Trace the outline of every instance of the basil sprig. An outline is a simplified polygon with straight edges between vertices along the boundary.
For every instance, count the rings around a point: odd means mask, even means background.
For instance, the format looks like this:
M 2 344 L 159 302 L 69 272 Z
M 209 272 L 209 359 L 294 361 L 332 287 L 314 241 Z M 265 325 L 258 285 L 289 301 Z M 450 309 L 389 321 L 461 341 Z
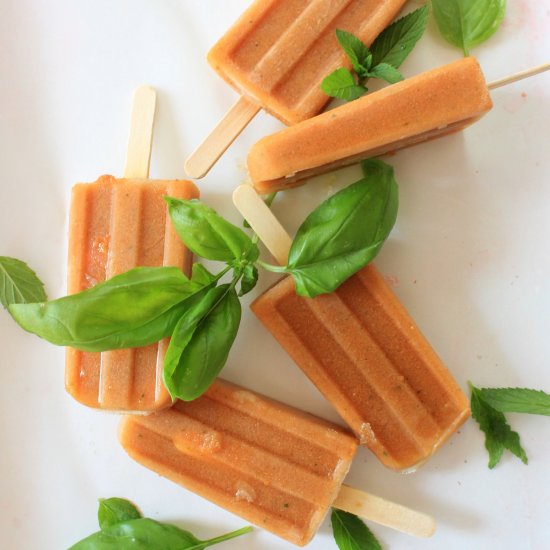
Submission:
M 397 70 L 411 52 L 424 32 L 428 21 L 429 9 L 426 5 L 416 10 L 397 20 L 381 33 L 369 48 L 358 38 L 351 33 L 340 29 L 336 30 L 336 37 L 340 45 L 347 55 L 353 67 L 353 72 L 343 67 L 336 70 L 326 77 L 321 84 L 321 88 L 327 95 L 348 101 L 356 100 L 368 91 L 366 84 L 369 78 L 377 78 L 392 84 L 404 79 L 401 73 Z
M 294 279 L 298 295 L 310 297 L 332 292 L 346 280 L 373 259 L 378 253 L 389 234 L 396 220 L 398 205 L 398 188 L 394 176 L 393 168 L 379 159 L 372 159 L 361 162 L 364 178 L 345 188 L 325 201 L 309 215 L 299 229 L 292 243 L 287 266 L 281 268 L 262 263 L 267 270 L 288 272 Z
M 433 12 L 437 26 L 443 38 L 451 44 L 463 50 L 465 56 L 469 55 L 471 48 L 487 40 L 498 30 L 504 18 L 506 9 L 506 0 L 432 0 Z
M 333 291 L 349 277 L 375 257 L 393 227 L 398 207 L 397 185 L 391 167 L 378 159 L 362 162 L 364 177 L 327 200 L 311 213 L 299 229 L 292 245 L 287 266 L 271 266 L 260 261 L 256 235 L 252 238 L 199 201 L 165 197 L 170 217 L 179 236 L 193 253 L 206 259 L 225 262 L 225 266 L 215 275 L 196 262 L 190 279 L 175 267 L 138 267 L 77 294 L 46 302 L 11 304 L 9 310 L 15 320 L 26 330 L 55 344 L 95 352 L 143 346 L 171 337 L 164 359 L 163 380 L 172 397 L 187 400 L 196 399 L 208 388 L 225 364 L 239 328 L 241 317 L 240 297 L 254 289 L 258 278 L 258 266 L 290 274 L 295 279 L 297 294 L 309 297 Z M 220 282 L 228 274 L 229 282 Z
M 72 546 L 68 550 L 200 550 L 237 537 L 252 531 L 252 527 L 246 527 L 221 536 L 204 541 L 200 540 L 188 531 L 179 528 L 173 525 L 159 522 L 148 518 L 144 518 L 137 508 L 130 502 L 124 499 L 116 498 L 100 500 L 98 518 L 101 530 L 89 536 Z

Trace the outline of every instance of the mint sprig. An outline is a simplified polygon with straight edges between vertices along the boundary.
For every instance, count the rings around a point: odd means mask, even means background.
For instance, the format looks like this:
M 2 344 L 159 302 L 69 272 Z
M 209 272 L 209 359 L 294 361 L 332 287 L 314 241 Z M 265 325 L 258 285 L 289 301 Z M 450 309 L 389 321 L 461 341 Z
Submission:
M 47 300 L 43 284 L 34 271 L 24 262 L 15 258 L 4 256 L 0 256 L 0 303 L 6 308 L 13 304 L 39 302 Z
M 381 33 L 370 48 L 357 37 L 351 33 L 338 29 L 336 35 L 338 42 L 349 58 L 353 68 L 353 73 L 346 68 L 337 69 L 325 78 L 320 87 L 327 95 L 348 101 L 359 98 L 368 91 L 366 84 L 369 78 L 377 78 L 392 84 L 404 79 L 401 73 L 397 70 L 410 53 L 423 34 L 427 25 L 429 10 L 428 6 L 423 6 L 396 21 Z
M 485 390 L 476 387 L 470 383 L 471 395 L 471 409 L 473 419 L 477 421 L 481 429 L 485 435 L 485 446 L 489 454 L 489 461 L 488 465 L 491 470 L 499 463 L 505 450 L 509 451 L 521 460 L 525 465 L 529 462 L 525 451 L 521 445 L 519 434 L 511 429 L 503 413 L 494 408 L 487 400 L 484 393 Z M 503 390 L 509 393 L 511 389 Z

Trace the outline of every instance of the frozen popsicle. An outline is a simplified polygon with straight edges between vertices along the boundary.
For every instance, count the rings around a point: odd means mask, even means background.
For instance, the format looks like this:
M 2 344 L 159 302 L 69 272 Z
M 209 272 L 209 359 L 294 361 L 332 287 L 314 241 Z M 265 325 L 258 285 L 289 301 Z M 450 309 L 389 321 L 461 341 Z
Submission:
M 209 64 L 242 96 L 210 135 L 186 161 L 186 173 L 193 178 L 203 177 L 259 110 L 263 108 L 287 124 L 293 124 L 313 116 L 322 110 L 329 99 L 320 89 L 321 81 L 335 69 L 344 66 L 351 68 L 351 63 L 336 41 L 335 30 L 340 29 L 353 33 L 369 46 L 405 5 L 405 0 L 256 0 L 211 50 L 208 55 Z
M 170 223 L 163 194 L 186 199 L 198 197 L 198 191 L 192 182 L 180 180 L 165 181 L 148 179 L 155 100 L 155 91 L 146 87 L 136 91 L 124 179 L 116 179 L 111 176 L 103 176 L 93 183 L 81 183 L 73 187 L 70 215 L 68 269 L 68 293 L 75 293 L 137 266 L 178 266 L 188 273 L 192 259 L 190 252 L 185 248 Z M 123 412 L 149 412 L 170 406 L 172 401 L 162 382 L 162 364 L 167 345 L 165 341 L 142 348 L 93 353 L 68 348 L 66 363 L 66 389 L 76 400 L 90 407 Z
M 317 530 L 331 505 L 359 514 L 389 526 L 421 536 L 431 536 L 435 527 L 433 518 L 342 485 L 357 448 L 357 441 L 352 435 L 336 425 L 297 410 L 228 382 L 217 380 L 202 397 L 190 402 L 177 402 L 173 408 L 149 416 L 127 416 L 123 419 L 119 433 L 121 444 L 131 457 L 144 466 L 257 525 L 300 546 L 307 544 Z
M 479 119 L 493 107 L 489 91 L 549 69 L 550 65 L 545 64 L 491 83 L 487 85 L 477 60 L 469 57 L 405 80 L 266 137 L 257 142 L 249 152 L 248 167 L 254 187 L 262 194 L 286 189 L 304 184 L 308 178 L 369 158 L 462 130 Z
M 285 277 L 253 302 L 251 308 L 259 319 L 335 408 L 357 436 L 386 466 L 401 471 L 414 469 L 429 458 L 457 429 L 470 415 L 468 399 L 374 266 L 370 264 L 349 279 L 334 292 L 313 298 L 300 297 L 295 292 L 293 278 Z M 279 263 L 286 266 L 290 242 L 289 237 L 268 208 L 250 186 L 240 186 L 234 193 L 234 203 Z
M 461 130 L 478 119 L 493 107 L 489 92 L 478 62 L 472 58 L 465 58 L 440 68 L 429 71 L 387 87 L 264 138 L 255 144 L 249 152 L 248 167 L 253 184 L 259 193 L 266 193 L 285 189 L 303 184 L 310 177 L 375 156 Z

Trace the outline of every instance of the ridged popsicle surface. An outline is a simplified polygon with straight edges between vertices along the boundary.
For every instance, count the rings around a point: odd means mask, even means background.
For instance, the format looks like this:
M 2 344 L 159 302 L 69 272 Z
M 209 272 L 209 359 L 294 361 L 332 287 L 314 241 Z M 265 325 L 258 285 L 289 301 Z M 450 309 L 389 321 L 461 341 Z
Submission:
M 364 96 L 358 99 L 261 139 L 251 149 L 248 156 L 248 166 L 253 185 L 260 194 L 270 193 L 304 184 L 308 178 L 369 158 L 462 130 L 477 120 L 492 108 L 492 100 L 478 61 L 470 57 L 418 75 Z
M 315 533 L 339 491 L 357 448 L 357 442 L 354 436 L 337 426 L 230 383 L 217 380 L 202 397 L 190 402 L 177 402 L 173 408 L 146 416 L 128 416 L 123 419 L 119 435 L 122 446 L 137 462 L 253 523 L 299 545 L 305 545 Z
M 311 117 L 320 112 L 330 98 L 320 88 L 322 80 L 337 68 L 344 66 L 351 68 L 349 60 L 337 42 L 335 31 L 341 29 L 353 33 L 369 45 L 390 23 L 405 4 L 405 0 L 256 0 L 211 50 L 208 55 L 208 61 L 219 74 L 240 93 L 257 103 L 287 124 L 292 124 Z
M 465 395 L 374 266 L 368 265 L 347 281 L 335 292 L 311 299 L 297 296 L 292 278 L 287 276 L 252 303 L 252 310 L 315 385 L 335 407 L 363 444 L 371 449 L 385 466 L 398 470 L 412 469 L 427 459 L 469 417 L 469 403 Z
M 139 180 L 117 179 L 111 176 L 102 176 L 96 182 L 75 185 L 72 192 L 69 235 L 68 280 L 68 293 L 73 294 L 135 267 L 176 266 L 189 273 L 192 257 L 175 232 L 169 219 L 163 195 L 187 199 L 198 197 L 198 191 L 193 183 L 183 180 Z M 99 353 L 85 352 L 68 348 L 66 363 L 66 389 L 76 400 L 90 407 L 127 412 L 148 412 L 169 406 L 172 401 L 162 382 L 162 366 L 168 340 L 163 340 L 158 344 L 137 348 Z

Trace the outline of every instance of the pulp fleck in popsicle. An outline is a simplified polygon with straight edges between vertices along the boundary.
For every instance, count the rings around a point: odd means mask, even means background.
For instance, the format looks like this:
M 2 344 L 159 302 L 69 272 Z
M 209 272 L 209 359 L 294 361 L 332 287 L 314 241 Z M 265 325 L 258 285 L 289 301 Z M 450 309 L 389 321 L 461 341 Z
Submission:
M 263 108 L 287 124 L 293 124 L 319 113 L 330 99 L 320 89 L 321 81 L 335 69 L 344 66 L 351 68 L 350 62 L 336 40 L 335 30 L 340 29 L 353 33 L 369 46 L 389 24 L 405 4 L 405 0 L 256 0 L 208 53 L 208 62 L 242 96 L 206 140 L 186 161 L 186 173 L 193 178 L 203 177 L 259 110 Z
M 251 308 L 259 319 L 335 408 L 365 446 L 371 450 L 385 466 L 401 471 L 414 469 L 429 458 L 457 429 L 470 415 L 468 399 L 374 266 L 370 264 L 350 278 L 333 293 L 310 298 L 301 297 L 296 294 L 292 277 L 285 277 L 254 301 Z M 290 239 L 265 205 L 250 186 L 240 186 L 234 193 L 234 203 L 281 265 L 286 265 Z
M 72 294 L 88 288 L 113 276 L 138 266 L 176 265 L 188 273 L 193 258 L 175 232 L 168 217 L 163 195 L 189 199 L 198 197 L 198 190 L 191 182 L 180 180 L 165 181 L 145 179 L 148 175 L 154 112 L 155 91 L 145 86 L 136 92 L 124 180 L 102 175 L 95 183 L 78 184 L 73 187 L 69 227 L 68 292 Z M 147 347 L 96 353 L 85 352 L 68 348 L 66 363 L 66 389 L 76 400 L 90 407 L 123 412 L 148 412 L 169 406 L 172 401 L 162 382 L 162 366 L 167 344 L 165 340 Z
M 147 416 L 127 416 L 122 421 L 119 437 L 122 445 L 131 457 L 146 467 L 255 524 L 301 546 L 305 545 L 314 535 L 331 505 L 366 514 L 375 521 L 421 536 L 431 536 L 435 527 L 433 518 L 342 485 L 357 448 L 357 442 L 353 435 L 337 426 L 230 383 L 218 379 L 202 397 L 190 402 L 178 401 L 172 409 Z

